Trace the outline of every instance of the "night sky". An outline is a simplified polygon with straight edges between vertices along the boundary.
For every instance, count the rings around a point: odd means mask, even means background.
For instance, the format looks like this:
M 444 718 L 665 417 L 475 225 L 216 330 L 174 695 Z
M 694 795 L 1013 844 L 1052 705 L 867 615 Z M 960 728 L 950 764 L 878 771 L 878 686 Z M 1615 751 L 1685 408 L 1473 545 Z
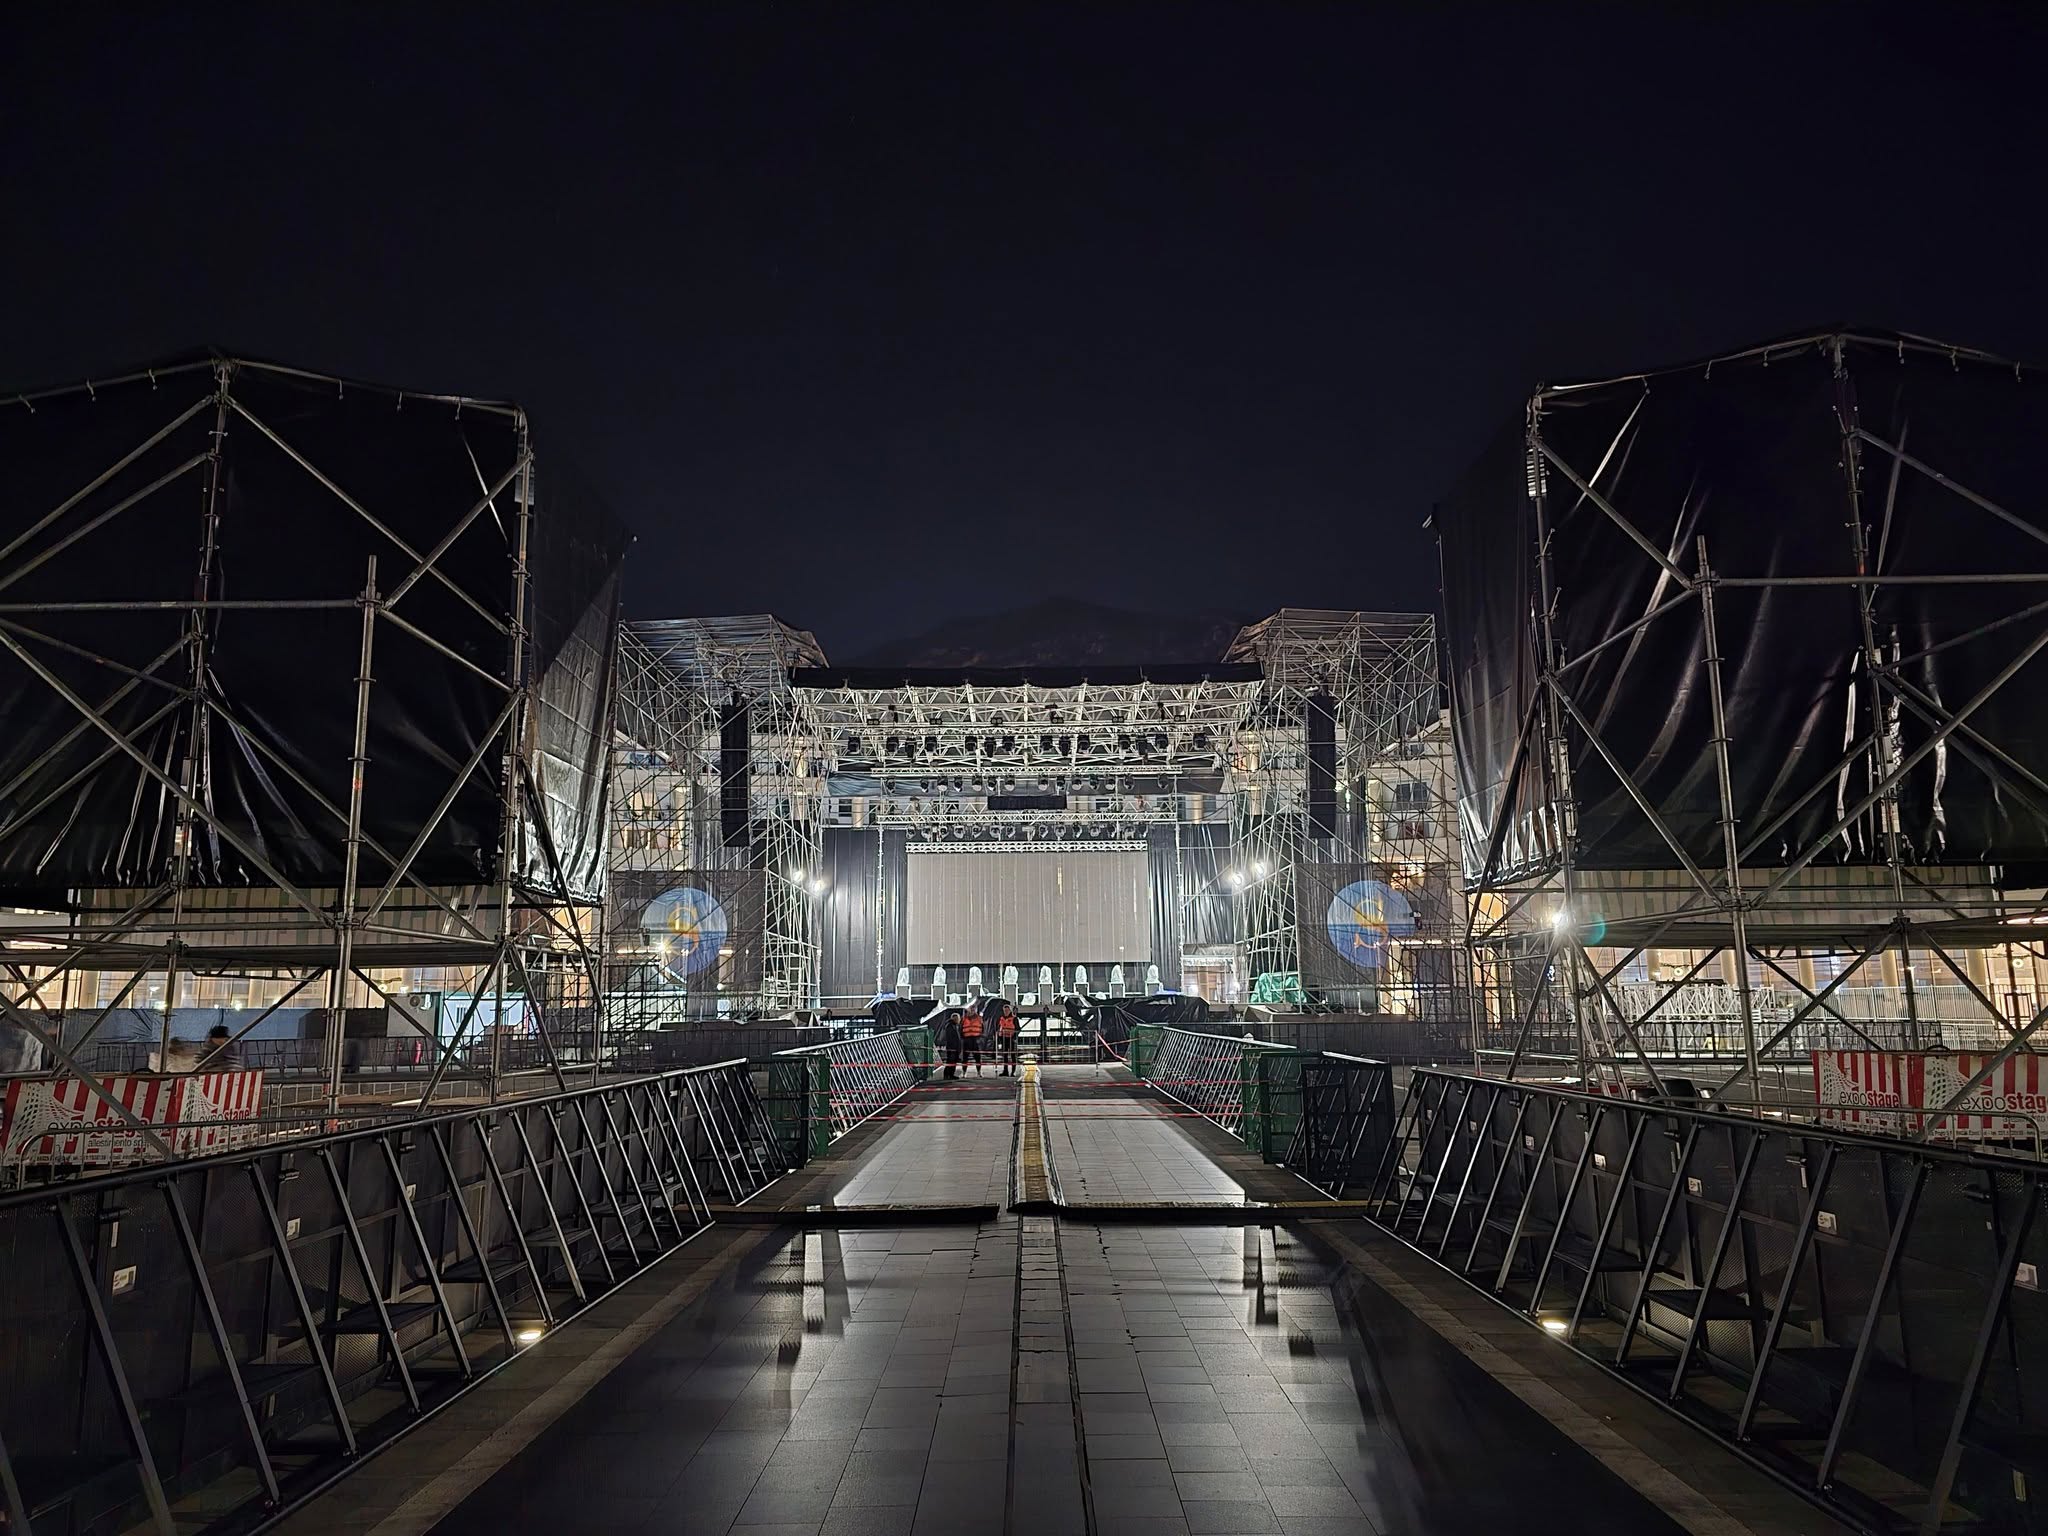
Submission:
M 115 8 L 8 5 L 0 35 L 0 384 L 64 383 L 205 343 L 403 386 L 516 398 L 637 532 L 627 603 L 638 616 L 771 610 L 816 630 L 837 660 L 955 613 L 1062 593 L 1130 608 L 1430 607 L 1437 593 L 1428 508 L 1537 381 L 1634 370 L 1845 318 L 2047 361 L 2048 6 L 1285 6 L 754 5 Z

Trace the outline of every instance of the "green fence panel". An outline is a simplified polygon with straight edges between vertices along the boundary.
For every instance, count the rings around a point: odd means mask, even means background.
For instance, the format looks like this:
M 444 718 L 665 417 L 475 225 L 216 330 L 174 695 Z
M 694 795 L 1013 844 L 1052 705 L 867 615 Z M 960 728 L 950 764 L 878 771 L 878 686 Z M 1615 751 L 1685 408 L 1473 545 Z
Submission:
M 935 1037 L 931 1028 L 926 1025 L 906 1027 L 900 1031 L 906 1058 L 916 1068 L 919 1081 L 928 1080 L 937 1058 Z
M 1129 1064 L 1134 1076 L 1142 1079 L 1148 1076 L 1150 1066 L 1159 1050 L 1165 1026 L 1145 1024 L 1132 1025 L 1129 1038 Z
M 776 1058 L 768 1062 L 767 1092 L 763 1100 L 778 1148 L 786 1167 L 792 1170 L 805 1166 L 810 1157 L 810 1139 L 806 1133 L 810 1117 L 809 1067 L 802 1058 Z

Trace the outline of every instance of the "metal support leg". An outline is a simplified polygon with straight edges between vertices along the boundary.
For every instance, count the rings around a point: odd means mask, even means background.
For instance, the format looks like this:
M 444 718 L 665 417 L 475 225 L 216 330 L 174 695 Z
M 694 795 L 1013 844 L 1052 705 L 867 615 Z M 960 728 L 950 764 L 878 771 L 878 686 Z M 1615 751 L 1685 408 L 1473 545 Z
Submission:
M 440 1274 L 439 1255 L 429 1245 L 415 1209 L 397 1154 L 388 1134 L 377 1138 L 393 1182 L 394 1198 L 419 1253 L 428 1282 L 448 1335 L 450 1345 L 465 1381 L 474 1378 L 474 1369 L 463 1342 L 462 1332 L 449 1300 Z
M 2033 1223 L 2039 1202 L 2037 1181 L 2030 1176 L 2023 1182 L 2022 1207 L 2000 1249 L 1997 1266 L 1990 1276 L 1989 1293 L 1930 1496 L 1920 1527 L 1921 1536 L 1934 1536 L 1944 1522 L 1946 1508 L 1960 1464 L 1963 1437 L 1973 1413 L 1990 1352 L 2005 1318 L 2019 1256 Z
M 237 1401 L 244 1429 L 267 1504 L 274 1508 L 280 1501 L 279 1487 L 265 1442 L 236 1357 L 232 1339 L 225 1325 L 204 1262 L 203 1251 L 177 1191 L 175 1180 L 165 1179 L 160 1186 L 177 1235 L 185 1253 L 210 1334 Z M 20 1529 L 27 1530 L 25 1519 Z
M 646 1195 L 645 1182 L 634 1169 L 633 1152 L 618 1124 L 609 1102 L 609 1095 L 596 1095 L 598 1107 L 603 1116 L 612 1140 L 620 1149 L 622 1161 L 622 1177 L 629 1184 L 646 1221 L 650 1242 L 658 1252 L 668 1246 L 664 1241 Z
M 1747 1440 L 1761 1396 L 1763 1384 L 1795 1290 L 1799 1271 L 1811 1247 L 1820 1211 L 1839 1150 L 1835 1143 L 1825 1143 L 1818 1172 L 1813 1176 L 1787 1268 L 1763 1336 L 1757 1358 L 1735 1427 L 1735 1438 L 1739 1441 Z
M 688 1172 L 696 1207 L 707 1223 L 711 1220 L 709 1200 L 689 1150 L 688 1142 L 676 1117 L 668 1092 L 672 1083 L 663 1083 L 659 1088 L 650 1088 L 650 1101 L 661 1123 L 665 1125 L 676 1149 L 682 1165 Z
M 1667 1394 L 1669 1400 L 1675 1402 L 1682 1396 L 1685 1376 L 1705 1327 L 1706 1315 L 1728 1250 L 1741 1221 L 1742 1202 L 1749 1178 L 1766 1133 L 1758 1130 L 1750 1132 L 1748 1144 L 1741 1155 L 1734 1184 L 1729 1197 L 1725 1220 L 1715 1242 L 1707 1269 L 1700 1278 L 1700 1292 L 1689 1328 L 1676 1360 Z
M 627 1209 L 618 1198 L 618 1186 L 612 1185 L 612 1175 L 604 1163 L 610 1149 L 595 1137 L 590 1129 L 590 1116 L 584 1113 L 584 1099 L 570 1098 L 568 1107 L 575 1111 L 575 1120 L 584 1130 L 584 1145 L 598 1166 L 598 1182 L 604 1185 L 604 1196 L 612 1208 L 612 1219 L 618 1223 L 618 1235 L 625 1244 L 636 1271 L 642 1263 L 638 1242 L 633 1241 L 633 1223 L 627 1222 Z M 605 1241 L 601 1234 L 597 1241 Z
M 1567 1343 L 1575 1342 L 1577 1332 L 1607 1249 L 1618 1213 L 1630 1193 L 1634 1167 L 1640 1146 L 1652 1116 L 1646 1113 L 1636 1114 L 1615 1191 L 1601 1218 L 1587 1269 L 1564 1336 Z
M 420 1410 L 420 1400 L 389 1312 L 381 1278 L 372 1264 L 348 1198 L 346 1184 L 329 1147 L 322 1146 L 317 1154 L 327 1173 L 342 1221 L 347 1245 L 361 1275 L 379 1324 L 379 1331 L 389 1351 L 407 1401 L 416 1416 Z
M 535 1300 L 545 1323 L 552 1328 L 555 1319 L 544 1278 L 531 1250 L 517 1205 L 513 1201 L 490 1142 L 491 1128 L 486 1125 L 486 1117 L 478 1116 L 471 1121 L 481 1150 L 489 1184 L 496 1194 L 534 1289 Z
M 1463 1209 L 1480 1151 L 1486 1144 L 1501 1097 L 1506 1090 L 1503 1084 L 1492 1084 L 1492 1091 L 1478 1129 L 1473 1135 L 1471 1148 L 1436 1251 L 1436 1256 L 1441 1263 L 1454 1233 L 1456 1222 Z
M 1522 1141 L 1528 1111 L 1535 1095 L 1522 1091 L 1509 1137 L 1499 1152 L 1486 1199 L 1476 1219 L 1472 1241 L 1460 1273 L 1469 1276 L 1477 1260 L 1479 1248 L 1490 1225 L 1493 1209 L 1511 1163 Z
M 540 1199 L 564 1266 L 571 1289 L 577 1301 L 583 1303 L 587 1298 L 567 1237 L 548 1189 L 548 1177 L 538 1160 L 524 1124 L 523 1113 L 515 1109 L 510 1116 L 522 1151 L 525 1167 Z
M 1816 1470 L 1816 1488 L 1828 1491 L 1851 1419 L 1883 1310 L 1931 1165 L 1923 1159 L 1914 1160 L 1906 1187 L 1901 1193 L 1899 1209 L 1893 1221 L 1884 1254 L 1824 1448 Z
M 449 1197 L 455 1208 L 461 1228 L 478 1265 L 480 1281 L 486 1292 L 508 1349 L 516 1350 L 518 1346 L 515 1332 L 499 1291 L 491 1266 L 490 1255 L 483 1245 L 474 1219 L 468 1207 L 467 1197 L 439 1125 L 429 1125 L 427 1132 L 443 1169 Z
M 1529 1214 L 1541 1175 L 1549 1166 L 1550 1155 L 1559 1123 L 1565 1110 L 1561 1101 L 1550 1099 L 1551 1114 L 1540 1149 L 1535 1154 L 1530 1173 L 1524 1182 L 1523 1197 L 1492 1288 L 1496 1295 L 1504 1290 L 1526 1229 Z M 1510 1148 L 1510 1156 L 1516 1155 Z
M 1700 1125 L 1697 1120 L 1690 1120 L 1657 1224 L 1645 1246 L 1637 1291 L 1624 1322 L 1614 1361 L 1617 1369 L 1625 1365 L 1629 1347 L 1648 1295 L 1658 1256 L 1671 1220 L 1686 1191 L 1687 1169 L 1699 1135 Z
M 354 1427 L 347 1414 L 329 1358 L 322 1344 L 319 1324 L 308 1299 L 289 1247 L 289 1242 L 273 1196 L 263 1177 L 260 1162 L 251 1162 L 248 1170 L 271 1234 L 274 1254 L 287 1281 L 304 1333 L 308 1352 L 319 1369 L 345 1455 L 353 1458 L 357 1450 Z
M 116 1342 L 91 1266 L 63 1202 L 50 1206 L 51 1216 L 59 1225 L 81 1299 L 86 1308 L 138 1467 L 139 1475 L 155 1527 L 161 1536 L 177 1536 L 176 1527 Z
M 1429 1218 L 1435 1207 L 1436 1201 L 1452 1162 L 1452 1154 L 1457 1144 L 1459 1131 L 1478 1085 L 1468 1080 L 1455 1113 L 1450 1117 L 1436 1172 L 1431 1181 L 1427 1196 L 1418 1219 L 1416 1238 L 1418 1244 L 1424 1239 Z M 1440 1123 L 1445 1118 L 1439 1113 L 1436 1118 Z
M 1600 1130 L 1604 1124 L 1607 1110 L 1605 1104 L 1595 1106 L 1588 1121 L 1582 1150 L 1561 1199 L 1543 1259 L 1536 1272 L 1527 1311 L 1533 1317 L 1538 1314 L 1546 1281 L 1568 1223 L 1587 1169 L 1591 1166 Z M 1588 1266 L 1597 1262 L 1597 1251 Z
M 24 1536 L 32 1536 L 25 1503 L 4 1439 L 0 1437 L 0 1500 L 4 1500 L 4 1508 L 8 1518 L 10 1530 L 20 1532 Z
M 589 1233 L 610 1284 L 616 1284 L 618 1278 L 584 1182 L 584 1170 L 579 1164 L 579 1159 L 589 1160 L 594 1154 L 587 1142 L 581 1144 L 573 1155 L 565 1148 L 561 1123 L 551 1104 L 541 1106 L 552 1129 L 555 1158 L 569 1169 L 572 1186 L 585 1229 Z

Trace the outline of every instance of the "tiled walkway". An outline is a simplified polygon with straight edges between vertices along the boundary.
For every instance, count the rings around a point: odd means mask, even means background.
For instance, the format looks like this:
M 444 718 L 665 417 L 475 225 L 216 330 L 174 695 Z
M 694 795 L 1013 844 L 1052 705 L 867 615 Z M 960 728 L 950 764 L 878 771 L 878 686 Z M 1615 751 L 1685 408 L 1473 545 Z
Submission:
M 1049 1081 L 1045 1113 L 1048 1153 L 1058 1174 L 1064 1199 L 1074 1204 L 1206 1201 L 1242 1201 L 1245 1190 L 1197 1148 L 1176 1123 L 1174 1103 L 1115 1092 L 1083 1092 Z M 1093 1072 L 1092 1068 L 1046 1068 L 1048 1074 Z
M 1444 1311 L 1417 1287 L 1470 1288 L 1403 1270 L 1362 1222 L 1136 1225 L 1007 1211 L 995 1219 L 880 1230 L 758 1230 L 697 1276 L 634 1346 L 617 1349 L 579 1395 L 560 1392 L 577 1369 L 572 1349 L 550 1366 L 552 1340 L 456 1405 L 470 1419 L 503 1411 L 503 1433 L 471 1471 L 426 1472 L 432 1425 L 292 1519 L 292 1536 L 498 1536 L 507 1531 L 627 1536 L 1432 1536 L 1494 1531 L 1541 1536 L 1831 1532 L 1827 1520 L 1682 1426 L 1628 1463 L 1611 1455 L 1617 1421 L 1655 1412 L 1562 1350 L 1501 1376 L 1430 1317 Z M 1011 1083 L 909 1100 L 904 1119 L 848 1137 L 831 1186 L 840 1204 L 1000 1204 L 1008 1182 Z M 1204 1158 L 1204 1132 L 1133 1108 L 1128 1087 L 1053 1073 L 1047 1129 L 1069 1193 L 1140 1202 L 1227 1197 L 1257 1176 Z M 1679 1489 L 1688 1524 L 1663 1513 L 1638 1488 Z
M 1132 1081 L 1122 1068 L 1056 1064 L 1041 1069 L 1048 1153 L 1067 1206 L 1234 1205 L 1249 1202 L 1322 1201 L 1323 1195 L 1282 1168 L 1270 1166 L 1225 1131 L 1176 1102 Z
M 948 1206 L 1002 1204 L 1008 1199 L 1017 1079 L 989 1076 L 962 1084 L 939 1082 L 913 1092 L 888 1112 L 896 1120 L 831 1194 L 836 1203 Z
M 500 1536 L 505 1530 L 791 1536 L 1087 1535 L 1406 1536 L 1491 1530 L 1576 1536 L 1585 1531 L 1666 1536 L 1681 1529 L 1364 1279 L 1286 1228 L 1109 1227 L 1047 1217 L 922 1230 L 792 1234 L 776 1240 L 742 1282 L 681 1314 L 435 1528 L 436 1536 Z

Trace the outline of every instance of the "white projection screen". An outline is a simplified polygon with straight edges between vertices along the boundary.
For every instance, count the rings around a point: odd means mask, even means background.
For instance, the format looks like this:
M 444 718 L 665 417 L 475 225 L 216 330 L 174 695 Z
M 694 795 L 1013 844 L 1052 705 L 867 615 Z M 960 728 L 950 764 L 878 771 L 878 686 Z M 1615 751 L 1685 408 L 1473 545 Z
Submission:
M 1147 853 L 1143 850 L 919 852 L 913 849 L 908 860 L 907 960 L 908 964 L 1111 963 L 1149 959 L 1151 943 Z

